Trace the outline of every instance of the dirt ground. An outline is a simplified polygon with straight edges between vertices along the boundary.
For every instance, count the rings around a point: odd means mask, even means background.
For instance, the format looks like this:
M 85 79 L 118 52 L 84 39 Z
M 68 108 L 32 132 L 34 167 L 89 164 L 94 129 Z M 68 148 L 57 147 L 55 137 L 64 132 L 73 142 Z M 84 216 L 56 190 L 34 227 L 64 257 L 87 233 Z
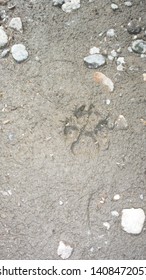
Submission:
M 0 61 L 0 180 L 0 259 L 61 259 L 57 254 L 58 243 L 62 240 L 70 244 L 74 250 L 70 259 L 146 259 L 146 225 L 140 235 L 130 235 L 121 228 L 121 214 L 123 208 L 141 208 L 146 212 L 146 141 L 145 137 L 146 129 L 146 84 L 143 80 L 143 74 L 146 70 L 146 58 L 141 58 L 139 54 L 129 52 L 127 48 L 131 45 L 133 38 L 126 30 L 129 20 L 141 18 L 141 26 L 146 29 L 146 1 L 132 0 L 132 7 L 125 6 L 123 0 L 113 1 L 119 5 L 118 11 L 111 10 L 111 0 L 81 1 L 81 8 L 68 14 L 58 7 L 54 7 L 51 0 L 15 0 L 16 8 L 8 11 L 8 6 L 0 6 L 0 9 L 5 9 L 9 19 L 20 16 L 22 20 L 24 30 L 23 34 L 7 28 L 7 34 L 11 37 L 10 46 L 16 43 L 24 43 L 29 53 L 28 60 L 20 64 L 14 61 L 11 54 Z M 83 60 L 93 46 L 100 47 L 102 53 L 109 53 L 114 49 L 121 47 L 121 54 L 126 62 L 124 71 L 117 71 L 116 63 L 108 60 L 99 70 L 112 80 L 116 86 L 114 92 L 110 93 L 104 88 L 96 84 L 93 77 L 96 70 L 87 68 Z M 112 126 L 120 114 L 128 121 L 128 129 L 118 130 Z M 117 37 L 105 39 L 105 32 L 114 27 Z M 119 212 L 119 217 L 113 217 L 110 212 L 115 210 Z M 119 194 L 121 198 L 117 201 L 113 200 L 114 194 Z M 95 133 L 100 120 L 102 122 L 101 129 Z M 102 224 L 107 221 L 110 225 L 109 230 Z M 110 105 L 105 104 L 106 99 L 110 99 Z

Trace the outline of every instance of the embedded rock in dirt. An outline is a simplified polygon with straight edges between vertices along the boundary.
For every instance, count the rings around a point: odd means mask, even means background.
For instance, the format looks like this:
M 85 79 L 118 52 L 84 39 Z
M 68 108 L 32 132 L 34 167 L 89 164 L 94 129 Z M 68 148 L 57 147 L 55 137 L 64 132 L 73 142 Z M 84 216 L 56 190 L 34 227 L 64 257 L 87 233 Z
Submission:
M 62 0 L 53 0 L 53 6 L 56 6 L 61 7 L 64 3 L 66 1 Z
M 119 115 L 119 116 L 116 122 L 115 123 L 115 127 L 119 130 L 124 130 L 128 128 L 128 124 L 127 121 L 123 115 Z
M 57 250 L 57 252 L 58 256 L 59 256 L 63 259 L 68 259 L 71 255 L 73 251 L 73 248 L 69 245 L 66 244 L 62 241 L 60 241 L 59 246 Z
M 67 13 L 73 12 L 72 11 L 80 8 L 80 0 L 65 0 L 65 2 L 62 6 L 62 10 Z
M 107 32 L 107 36 L 110 37 L 114 37 L 115 35 L 115 30 L 113 29 L 109 29 Z
M 146 52 L 146 42 L 142 40 L 136 40 L 132 42 L 132 50 L 137 53 L 141 54 L 145 54 Z
M 143 210 L 144 209 L 139 208 L 135 209 L 136 208 L 132 208 L 130 209 L 124 209 L 122 210 L 122 214 L 121 225 L 124 231 L 128 232 L 126 233 L 136 234 L 140 234 L 143 228 L 143 227 L 145 220 L 145 214 Z
M 3 50 L 0 57 L 3 58 L 7 56 L 9 54 L 10 50 L 11 49 L 7 49 Z
M 138 22 L 134 20 L 133 20 L 129 22 L 127 26 L 127 30 L 129 34 L 136 34 L 140 33 L 142 29 Z
M 21 62 L 27 59 L 28 57 L 28 53 L 25 46 L 22 44 L 16 44 L 12 46 L 11 51 L 13 57 L 17 62 Z
M 125 6 L 130 7 L 132 6 L 132 2 L 131 1 L 127 1 L 123 4 L 125 4 Z
M 87 67 L 91 69 L 95 69 L 105 64 L 106 62 L 105 57 L 103 55 L 99 54 L 92 54 L 94 55 L 90 55 L 84 58 L 84 62 L 87 66 Z
M 112 10 L 117 10 L 119 8 L 117 4 L 113 3 L 111 5 Z
M 17 18 L 12 18 L 9 24 L 9 27 L 15 30 L 20 31 L 22 30 L 22 22 L 20 17 L 15 17 Z
M 0 27 L 0 48 L 5 47 L 7 45 L 8 41 L 8 37 L 6 33 L 3 28 L 4 27 Z
M 94 75 L 94 81 L 95 79 L 96 83 L 101 84 L 107 87 L 110 92 L 113 92 L 114 90 L 114 84 L 111 79 L 107 77 L 107 76 L 100 72 L 95 72 Z

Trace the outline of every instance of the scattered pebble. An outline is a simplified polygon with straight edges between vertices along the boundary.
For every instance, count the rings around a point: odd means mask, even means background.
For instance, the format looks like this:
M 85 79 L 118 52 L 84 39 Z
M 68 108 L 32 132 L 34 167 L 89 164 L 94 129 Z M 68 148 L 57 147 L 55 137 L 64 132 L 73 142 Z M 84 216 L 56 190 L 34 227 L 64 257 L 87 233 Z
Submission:
M 124 65 L 125 63 L 124 57 L 118 57 L 117 62 L 116 60 L 117 66 L 117 70 L 119 71 L 123 71 L 124 69 L 123 63 Z
M 129 22 L 127 26 L 127 30 L 129 34 L 139 34 L 140 33 L 142 29 L 140 25 L 138 24 L 140 23 L 134 20 L 133 20 Z
M 94 252 L 94 247 L 91 247 L 90 250 L 91 253 Z
M 137 53 L 141 54 L 145 54 L 146 52 L 146 42 L 141 39 L 142 40 L 136 40 L 132 42 L 132 50 Z
M 2 26 L 0 26 L 0 48 L 2 48 L 6 46 L 8 42 L 8 37 L 4 30 Z
M 63 241 L 60 241 L 59 244 L 57 251 L 58 256 L 59 256 L 63 259 L 68 259 L 71 255 L 73 251 L 73 248 L 69 245 L 65 244 Z
M 108 120 L 108 124 L 107 125 L 109 130 L 113 130 L 115 125 L 113 120 L 110 118 Z
M 141 54 L 141 58 L 146 58 L 146 54 Z
M 61 206 L 63 205 L 63 201 L 60 200 L 59 203 L 60 207 Z
M 117 10 L 119 8 L 117 4 L 113 3 L 112 2 L 111 7 L 113 10 Z
M 113 51 L 112 49 L 111 54 L 114 58 L 118 56 L 116 51 L 114 49 Z
M 106 34 L 107 34 L 108 37 L 114 37 L 115 35 L 115 30 L 113 29 L 109 29 Z
M 120 195 L 119 194 L 115 194 L 117 195 L 114 195 L 113 199 L 114 201 L 118 201 L 120 199 Z
M 10 120 L 7 120 L 3 121 L 3 124 L 5 125 L 10 123 Z
M 8 17 L 5 10 L 1 10 L 0 13 L 0 21 L 5 22 L 8 18 Z
M 146 73 L 143 73 L 143 80 L 146 81 Z
M 100 201 L 101 204 L 104 204 L 105 202 L 105 198 L 103 196 Z
M 128 50 L 131 54 L 133 51 L 131 46 L 129 46 L 128 49 Z
M 96 47 L 93 47 L 91 48 L 89 53 L 92 55 L 95 54 L 99 54 L 100 53 L 100 49 Z
M 8 135 L 8 139 L 11 141 L 15 140 L 14 139 L 14 134 L 13 133 L 9 133 Z
M 94 80 L 99 84 L 105 85 L 105 86 L 109 88 L 107 89 L 111 92 L 115 91 L 114 90 L 114 84 L 111 79 L 104 75 L 103 73 L 99 72 L 95 72 L 94 75 Z
M 142 193 L 140 196 L 141 201 L 142 200 L 144 199 L 144 195 Z
M 13 57 L 17 62 L 21 62 L 27 59 L 28 57 L 28 53 L 25 46 L 22 44 L 16 44 L 11 47 L 11 52 Z
M 106 99 L 105 103 L 106 101 L 106 105 L 110 105 L 111 102 L 110 99 Z
M 8 9 L 11 10 L 15 9 L 16 5 L 17 4 L 12 4 L 8 6 Z
M 120 63 L 117 67 L 118 72 L 119 71 L 123 71 L 124 70 L 124 66 L 121 64 Z
M 129 209 L 124 209 L 122 210 L 122 214 L 121 225 L 124 231 L 128 232 L 126 233 L 136 234 L 140 234 L 142 230 L 145 220 L 145 214 L 143 210 L 144 209 L 139 208 L 135 209 L 136 208 L 133 208 Z
M 17 18 L 12 18 L 9 24 L 9 27 L 13 29 L 18 31 L 22 31 L 22 22 L 20 17 L 15 17 Z
M 104 226 L 105 226 L 108 231 L 110 228 L 110 224 L 108 222 L 104 222 L 103 225 Z
M 3 58 L 7 56 L 9 54 L 10 50 L 11 49 L 7 49 L 3 50 L 0 57 Z
M 66 1 L 62 0 L 53 0 L 53 6 L 56 6 L 61 7 L 64 3 Z
M 111 211 L 111 215 L 114 217 L 118 217 L 119 215 L 120 214 L 116 211 Z
M 62 10 L 67 13 L 73 12 L 72 11 L 80 8 L 80 0 L 66 0 L 64 4 L 62 6 Z
M 125 4 L 125 6 L 130 7 L 132 6 L 132 2 L 131 1 L 127 1 L 123 4 Z
M 117 62 L 117 64 L 125 64 L 125 62 L 124 57 L 118 57 Z
M 111 55 L 108 55 L 108 59 L 111 61 L 115 60 L 113 59 L 115 58 Z
M 92 54 L 94 55 L 90 55 L 84 58 L 84 61 L 88 68 L 93 69 L 95 69 L 105 64 L 106 62 L 105 57 L 103 55 L 99 54 Z
M 124 130 L 128 128 L 128 124 L 127 121 L 123 115 L 119 115 L 119 116 L 115 123 L 115 127 L 119 130 Z

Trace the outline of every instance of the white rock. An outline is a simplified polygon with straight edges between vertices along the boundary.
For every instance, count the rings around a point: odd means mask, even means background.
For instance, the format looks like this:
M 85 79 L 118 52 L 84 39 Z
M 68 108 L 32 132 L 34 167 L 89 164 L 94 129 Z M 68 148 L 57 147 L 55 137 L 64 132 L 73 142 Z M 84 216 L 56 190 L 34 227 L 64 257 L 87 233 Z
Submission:
M 140 196 L 141 201 L 142 200 L 144 199 L 144 195 L 142 193 Z
M 124 64 L 125 64 L 125 62 L 124 57 L 118 57 L 117 60 L 117 65 Z
M 2 26 L 0 28 L 0 48 L 5 47 L 7 45 L 8 41 L 8 37 Z
M 127 1 L 123 4 L 125 4 L 125 6 L 131 7 L 132 6 L 132 2 L 131 1 Z
M 111 7 L 113 10 L 117 10 L 119 8 L 117 4 L 112 3 L 111 6 Z
M 80 0 L 65 0 L 65 2 L 62 6 L 62 10 L 67 13 L 73 12 L 72 11 L 80 8 Z
M 95 69 L 105 64 L 106 62 L 105 57 L 103 55 L 99 54 L 92 54 L 94 55 L 90 55 L 84 58 L 84 61 L 85 63 L 88 67 L 89 68 Z
M 57 251 L 58 256 L 59 256 L 63 259 L 68 259 L 71 255 L 73 251 L 73 249 L 70 245 L 66 245 L 63 241 L 60 241 L 59 244 Z
M 100 53 L 100 49 L 96 47 L 93 47 L 91 48 L 89 53 L 92 55 L 93 54 L 99 54 Z
M 109 29 L 106 34 L 107 34 L 108 37 L 114 37 L 115 35 L 115 30 L 113 29 Z
M 117 195 L 114 195 L 113 200 L 116 201 L 120 199 L 120 195 L 119 194 L 115 194 Z
M 22 31 L 22 22 L 20 17 L 15 17 L 17 18 L 12 18 L 9 24 L 9 27 L 13 29 L 18 31 Z
M 123 71 L 124 70 L 124 66 L 121 64 L 117 66 L 117 70 L 119 71 Z
M 1 54 L 1 58 L 3 58 L 7 56 L 10 51 L 10 49 L 7 49 L 3 50 Z
M 61 7 L 63 5 L 64 1 L 65 0 L 53 0 L 53 4 L 52 2 L 53 6 L 57 6 Z
M 113 51 L 112 49 L 111 54 L 114 58 L 117 57 L 117 53 L 114 49 Z
M 127 121 L 123 115 L 119 115 L 119 116 L 116 122 L 115 123 L 115 127 L 119 130 L 124 130 L 128 128 L 128 124 Z
M 60 200 L 59 203 L 60 207 L 61 206 L 63 205 L 63 201 Z
M 140 234 L 142 230 L 145 220 L 145 214 L 143 210 L 144 209 L 139 208 L 135 209 L 136 208 L 133 208 L 129 209 L 124 209 L 122 210 L 122 214 L 121 225 L 124 231 L 128 232 L 126 233 L 136 234 Z
M 128 49 L 128 50 L 131 54 L 133 51 L 131 46 L 129 46 Z
M 22 44 L 16 44 L 11 47 L 11 52 L 13 57 L 17 62 L 21 62 L 27 59 L 28 57 L 28 53 L 25 46 Z
M 105 226 L 108 231 L 110 228 L 110 224 L 108 222 L 104 222 L 103 225 L 104 226 Z
M 120 214 L 116 211 L 111 211 L 111 215 L 114 217 L 118 217 L 119 215 Z
M 106 105 L 110 105 L 111 102 L 110 99 L 106 99 Z
M 140 54 L 141 58 L 146 58 L 146 54 L 141 54 L 141 56 Z
M 113 59 L 115 58 L 111 55 L 108 55 L 108 59 L 111 61 L 115 60 Z

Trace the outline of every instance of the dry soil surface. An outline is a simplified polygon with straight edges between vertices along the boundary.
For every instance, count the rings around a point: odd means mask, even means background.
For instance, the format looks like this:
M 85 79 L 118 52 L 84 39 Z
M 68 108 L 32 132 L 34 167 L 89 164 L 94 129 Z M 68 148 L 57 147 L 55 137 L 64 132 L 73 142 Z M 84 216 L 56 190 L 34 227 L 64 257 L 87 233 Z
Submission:
M 0 5 L 0 10 L 5 10 L 8 17 L 5 22 L 1 22 L 9 37 L 9 46 L 18 43 L 24 43 L 29 53 L 29 57 L 24 63 L 18 63 L 13 59 L 11 54 L 0 60 L 0 190 L 0 259 L 61 259 L 57 254 L 58 245 L 61 240 L 71 245 L 74 249 L 70 259 L 146 259 L 146 229 L 145 224 L 140 235 L 129 234 L 121 228 L 121 214 L 123 208 L 141 208 L 146 212 L 146 87 L 146 83 L 143 79 L 143 74 L 146 70 L 146 58 L 128 50 L 134 35 L 129 34 L 126 29 L 128 22 L 132 19 L 138 19 L 143 29 L 138 38 L 144 38 L 143 34 L 146 27 L 146 1 L 133 0 L 131 7 L 125 6 L 124 1 L 120 0 L 114 1 L 120 8 L 115 11 L 111 10 L 111 0 L 81 1 L 81 8 L 70 13 L 63 12 L 61 8 L 52 6 L 52 0 L 15 0 L 16 7 L 12 10 L 7 7 L 13 2 L 8 0 L 8 5 Z M 121 48 L 120 56 L 124 57 L 125 63 L 123 71 L 118 71 L 116 63 L 106 58 L 106 64 L 98 69 L 114 82 L 115 88 L 113 92 L 108 92 L 107 88 L 96 84 L 93 77 L 96 70 L 87 68 L 84 62 L 84 57 L 89 55 L 89 49 L 94 46 L 99 47 L 102 53 L 108 55 L 112 50 Z M 23 23 L 23 33 L 14 31 L 8 27 L 9 19 L 20 16 Z M 118 129 L 113 126 L 119 115 L 123 115 L 127 121 L 128 125 L 127 129 Z M 117 36 L 110 38 L 106 36 L 106 31 L 113 27 Z M 113 217 L 110 211 L 118 211 L 119 217 Z M 113 198 L 115 194 L 120 194 L 120 199 L 114 202 Z M 110 228 L 103 225 L 107 222 Z

